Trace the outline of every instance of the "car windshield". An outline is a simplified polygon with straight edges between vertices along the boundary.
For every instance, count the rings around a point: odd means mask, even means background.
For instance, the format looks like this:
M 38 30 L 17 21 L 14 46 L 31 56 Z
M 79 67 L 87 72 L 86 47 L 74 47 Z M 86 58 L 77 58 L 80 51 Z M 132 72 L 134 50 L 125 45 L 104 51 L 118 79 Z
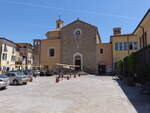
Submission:
M 0 75 L 0 78 L 7 78 L 7 76 L 5 75 Z
M 17 76 L 23 76 L 25 74 L 22 72 L 16 72 Z

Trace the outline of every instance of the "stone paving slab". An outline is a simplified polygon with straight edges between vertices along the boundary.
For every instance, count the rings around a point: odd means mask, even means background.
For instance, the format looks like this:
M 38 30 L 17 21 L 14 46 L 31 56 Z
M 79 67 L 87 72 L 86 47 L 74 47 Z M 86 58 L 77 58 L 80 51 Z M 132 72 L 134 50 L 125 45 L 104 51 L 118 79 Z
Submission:
M 14 86 L 9 86 L 7 90 L 0 91 L 0 113 L 138 113 L 135 108 L 127 97 L 118 83 L 111 78 L 113 77 L 105 76 L 93 76 L 87 75 L 89 76 L 84 76 L 61 81 L 59 83 L 55 83 L 55 77 L 43 77 L 35 79 L 32 83 L 28 83 L 28 85 Z

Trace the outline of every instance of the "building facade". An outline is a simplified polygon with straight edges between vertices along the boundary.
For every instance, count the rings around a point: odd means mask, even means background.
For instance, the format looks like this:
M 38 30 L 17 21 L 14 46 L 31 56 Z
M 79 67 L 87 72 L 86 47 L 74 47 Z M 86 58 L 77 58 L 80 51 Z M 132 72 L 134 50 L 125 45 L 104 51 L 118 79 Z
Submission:
M 0 71 L 2 73 L 8 71 L 20 69 L 21 68 L 20 66 L 16 64 L 17 60 L 21 59 L 20 58 L 20 55 L 18 49 L 18 45 L 15 43 L 5 38 L 0 38 L 0 51 L 1 49 L 0 53 L 1 57 L 0 58 L 0 68 L 1 66 Z
M 150 9 L 149 9 L 141 21 L 136 28 L 133 33 L 129 34 L 121 34 L 121 28 L 115 28 L 113 29 L 114 35 L 110 37 L 110 41 L 112 45 L 112 49 L 113 65 L 113 69 L 115 68 L 116 62 L 120 61 L 118 60 L 123 60 L 124 58 L 132 53 L 133 53 L 143 48 L 148 46 L 149 44 L 150 46 Z
M 108 43 L 99 43 L 101 44 L 97 44 L 97 69 L 99 70 L 97 70 L 99 74 L 103 74 L 112 72 L 112 44 Z
M 17 43 L 18 46 L 19 44 L 20 49 L 19 47 L 20 56 L 22 59 L 21 68 L 24 70 L 31 70 L 33 65 L 33 46 L 31 44 L 27 43 Z
M 110 37 L 110 41 L 112 45 L 112 55 L 113 65 L 113 69 L 115 69 L 116 65 L 117 62 L 124 59 L 124 58 L 132 53 L 137 51 L 139 48 L 138 39 L 136 35 L 134 34 L 121 34 L 121 28 L 114 28 L 113 31 L 114 31 L 114 35 Z
M 34 59 L 35 67 L 46 68 L 50 70 L 55 70 L 56 72 L 58 67 L 55 65 L 58 63 L 72 65 L 77 65 L 76 70 L 80 70 L 91 73 L 97 73 L 98 71 L 98 67 L 97 58 L 99 54 L 97 54 L 97 45 L 101 43 L 101 40 L 97 27 L 77 19 L 77 20 L 65 26 L 63 26 L 63 21 L 61 20 L 57 20 L 56 23 L 56 29 L 50 31 L 46 33 L 46 35 L 47 39 L 41 40 L 34 39 L 34 51 L 36 58 Z
M 150 45 L 150 9 L 149 9 L 141 21 L 136 28 L 133 33 L 137 36 L 140 49 L 145 47 L 149 45 Z

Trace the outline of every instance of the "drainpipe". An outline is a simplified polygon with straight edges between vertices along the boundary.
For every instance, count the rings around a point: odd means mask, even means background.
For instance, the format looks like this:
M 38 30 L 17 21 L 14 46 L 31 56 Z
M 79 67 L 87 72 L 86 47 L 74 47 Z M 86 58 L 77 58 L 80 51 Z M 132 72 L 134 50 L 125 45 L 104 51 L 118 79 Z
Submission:
M 128 54 L 129 56 L 129 50 L 130 52 L 129 48 L 130 50 L 129 45 L 129 36 L 127 36 L 127 46 Z
M 145 30 L 143 26 L 140 26 L 138 27 L 142 29 L 142 33 L 143 37 L 142 35 L 143 40 L 142 38 L 143 46 L 142 44 L 143 48 L 147 46 L 147 41 L 145 44 L 146 39 L 145 41 Z M 144 65 L 146 65 L 146 61 L 145 58 L 146 60 L 145 50 L 144 51 Z
M 142 38 L 143 45 L 141 46 L 145 47 L 146 43 L 144 42 L 146 41 L 145 38 L 145 33 L 144 35 L 145 31 L 144 27 L 140 26 L 138 27 L 142 29 L 142 36 L 143 40 Z

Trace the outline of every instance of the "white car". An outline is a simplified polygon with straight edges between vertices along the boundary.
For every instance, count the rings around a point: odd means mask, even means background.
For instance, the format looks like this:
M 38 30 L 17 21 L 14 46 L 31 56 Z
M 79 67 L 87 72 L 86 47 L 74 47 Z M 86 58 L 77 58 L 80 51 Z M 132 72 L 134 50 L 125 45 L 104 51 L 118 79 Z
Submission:
M 9 78 L 5 75 L 0 75 L 0 89 L 5 88 L 10 84 L 10 82 Z

